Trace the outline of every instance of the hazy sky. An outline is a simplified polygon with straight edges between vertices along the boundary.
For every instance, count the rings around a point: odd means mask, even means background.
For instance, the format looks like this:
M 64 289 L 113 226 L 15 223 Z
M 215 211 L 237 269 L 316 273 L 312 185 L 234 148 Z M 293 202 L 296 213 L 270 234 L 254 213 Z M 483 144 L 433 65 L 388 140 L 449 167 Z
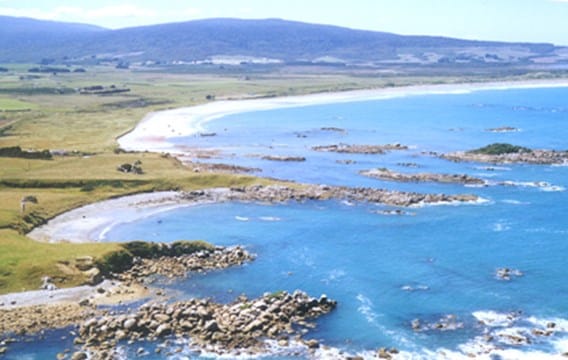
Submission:
M 568 0 L 192 0 L 4 0 L 0 0 L 0 14 L 55 20 L 90 23 L 110 28 L 117 28 L 216 17 L 259 18 L 277 18 L 343 26 L 354 28 L 392 32 L 402 34 L 439 35 L 471 39 L 515 41 L 552 42 L 561 45 L 568 45 Z

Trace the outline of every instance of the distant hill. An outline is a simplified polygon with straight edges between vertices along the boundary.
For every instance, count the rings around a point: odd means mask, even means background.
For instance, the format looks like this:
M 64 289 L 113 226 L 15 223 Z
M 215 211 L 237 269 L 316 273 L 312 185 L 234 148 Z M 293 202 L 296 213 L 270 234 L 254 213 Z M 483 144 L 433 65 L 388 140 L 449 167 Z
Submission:
M 44 57 L 51 57 L 58 52 L 58 50 L 74 44 L 78 44 L 82 42 L 86 35 L 106 31 L 106 29 L 91 25 L 72 23 L 57 22 L 5 16 L 0 16 L 0 58 L 0 62 L 38 62 Z
M 557 62 L 568 61 L 566 50 L 548 43 L 511 43 L 463 40 L 442 37 L 420 36 L 403 36 L 390 33 L 356 30 L 333 26 L 311 24 L 274 19 L 259 20 L 213 19 L 111 30 L 88 25 L 64 23 L 0 16 L 0 62 L 38 62 L 49 59 L 59 62 L 103 61 L 111 59 L 129 62 L 159 62 L 164 63 L 202 61 L 238 64 L 242 62 L 267 62 L 293 64 L 323 64 L 380 66 L 384 64 L 444 64 L 477 63 L 530 64 L 544 58 Z

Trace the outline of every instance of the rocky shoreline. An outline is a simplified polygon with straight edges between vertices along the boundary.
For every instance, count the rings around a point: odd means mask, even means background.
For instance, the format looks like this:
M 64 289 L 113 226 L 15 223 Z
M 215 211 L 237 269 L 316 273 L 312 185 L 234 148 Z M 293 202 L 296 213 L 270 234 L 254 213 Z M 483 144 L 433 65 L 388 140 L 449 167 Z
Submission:
M 301 340 L 302 330 L 315 327 L 310 321 L 332 311 L 336 306 L 336 302 L 323 295 L 318 299 L 310 297 L 299 290 L 291 294 L 283 291 L 270 294 L 251 300 L 242 295 L 230 304 L 219 304 L 206 299 L 196 299 L 170 304 L 149 304 L 141 306 L 136 312 L 127 314 L 111 314 L 107 316 L 92 318 L 83 322 L 79 329 L 75 344 L 82 345 L 82 350 L 90 354 L 91 359 L 111 359 L 119 342 L 135 342 L 142 339 L 154 341 L 178 337 L 189 336 L 194 344 L 209 348 L 217 348 L 219 353 L 229 353 L 233 352 L 255 354 L 266 352 L 264 339 L 276 339 L 281 346 L 287 346 L 290 339 Z M 314 340 L 308 340 L 304 342 L 310 349 L 318 349 L 319 343 Z
M 96 308 L 75 303 L 63 304 L 39 305 L 7 309 L 0 309 L 0 340 L 17 336 L 36 334 L 48 329 L 52 329 L 63 328 L 72 325 L 77 324 L 85 319 L 101 314 Z
M 232 266 L 240 266 L 246 262 L 254 260 L 255 256 L 239 246 L 226 248 L 222 247 L 216 247 L 200 250 L 190 254 L 173 255 L 176 249 L 174 246 L 165 244 L 152 244 L 149 248 L 156 257 L 144 258 L 135 256 L 130 263 L 126 260 L 125 270 L 118 272 L 110 272 L 105 275 L 111 278 L 113 282 L 119 282 L 111 288 L 100 286 L 93 288 L 99 296 L 107 297 L 130 293 L 141 284 L 147 283 L 151 276 L 159 275 L 167 278 L 184 277 L 190 272 L 201 272 L 222 269 Z M 97 307 L 97 303 L 104 303 L 104 301 L 95 301 L 93 295 L 72 302 L 68 301 L 62 303 L 46 304 L 27 306 L 18 306 L 15 302 L 8 308 L 0 308 L 0 343 L 8 343 L 16 341 L 15 336 L 21 336 L 39 334 L 46 330 L 62 328 L 84 324 L 87 319 L 102 317 L 106 312 Z M 105 270 L 93 267 L 100 274 Z M 6 346 L 2 346 L 5 353 L 10 349 Z M 161 291 L 157 291 L 158 295 L 163 295 Z M 113 358 L 104 356 L 100 359 Z M 98 279 L 102 282 L 102 274 Z M 157 248 L 163 249 L 157 252 Z
M 406 207 L 430 204 L 452 203 L 456 202 L 469 203 L 481 200 L 476 195 L 462 194 L 451 195 L 445 194 L 427 194 L 368 188 L 355 188 L 339 186 L 309 185 L 295 187 L 280 185 L 263 186 L 259 185 L 244 187 L 236 187 L 229 189 L 198 190 L 185 193 L 181 195 L 182 199 L 194 202 L 204 201 L 211 202 L 236 201 L 278 203 L 284 203 L 291 200 L 297 201 L 320 200 L 344 200 L 358 202 L 367 202 Z
M 382 180 L 405 182 L 427 182 L 450 183 L 473 185 L 485 185 L 486 181 L 482 179 L 463 174 L 447 174 L 425 173 L 403 173 L 397 172 L 384 168 L 377 169 L 359 171 L 361 175 Z
M 149 276 L 158 275 L 169 278 L 178 278 L 187 276 L 190 272 L 205 272 L 211 270 L 218 270 L 227 268 L 233 266 L 240 266 L 255 259 L 255 255 L 251 254 L 240 246 L 236 246 L 227 248 L 218 246 L 213 250 L 206 251 L 202 250 L 193 254 L 186 254 L 178 256 L 162 256 L 155 258 L 142 258 L 138 257 L 134 259 L 132 267 L 125 271 L 115 275 L 118 280 L 128 283 L 133 282 L 144 282 Z
M 458 152 L 443 154 L 433 153 L 438 157 L 455 162 L 474 162 L 496 164 L 520 164 L 543 165 L 563 165 L 568 163 L 568 151 L 561 151 L 537 149 L 532 151 L 523 152 L 496 154 L 488 154 L 472 152 L 473 151 Z
M 359 145 L 341 144 L 327 145 L 315 146 L 311 149 L 315 151 L 326 152 L 346 153 L 351 154 L 384 154 L 389 151 L 404 150 L 408 150 L 408 146 L 395 143 L 396 144 L 374 145 Z

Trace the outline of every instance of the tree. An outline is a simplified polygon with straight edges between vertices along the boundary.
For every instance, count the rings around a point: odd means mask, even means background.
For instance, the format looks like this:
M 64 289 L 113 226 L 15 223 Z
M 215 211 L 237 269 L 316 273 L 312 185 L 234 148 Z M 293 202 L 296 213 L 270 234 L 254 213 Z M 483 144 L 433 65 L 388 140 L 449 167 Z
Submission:
M 32 203 L 37 204 L 38 202 L 37 197 L 32 195 L 27 195 L 22 198 L 20 203 L 21 207 L 21 212 L 23 213 L 25 212 L 26 204 L 27 203 Z

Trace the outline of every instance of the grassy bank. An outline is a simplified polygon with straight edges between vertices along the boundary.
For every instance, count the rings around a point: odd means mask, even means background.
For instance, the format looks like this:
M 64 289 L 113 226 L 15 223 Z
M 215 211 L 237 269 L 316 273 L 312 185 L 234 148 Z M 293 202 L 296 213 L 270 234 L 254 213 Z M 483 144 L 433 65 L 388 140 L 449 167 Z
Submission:
M 162 190 L 191 190 L 201 188 L 238 186 L 268 182 L 254 177 L 226 174 L 196 173 L 173 158 L 150 153 L 132 154 L 105 153 L 88 157 L 56 157 L 52 160 L 34 160 L 7 158 L 0 158 L 0 293 L 37 289 L 41 283 L 41 278 L 46 275 L 55 279 L 58 286 L 73 286 L 87 282 L 87 276 L 73 267 L 77 257 L 89 255 L 98 259 L 112 258 L 112 254 L 123 251 L 122 246 L 114 243 L 76 244 L 69 243 L 55 244 L 38 243 L 26 237 L 25 233 L 35 226 L 45 223 L 49 219 L 70 209 L 109 198 L 143 192 Z M 124 163 L 132 163 L 139 160 L 145 173 L 140 175 L 123 173 L 116 170 L 117 166 Z M 26 210 L 22 212 L 20 201 L 27 196 L 33 196 L 38 203 L 26 203 Z

